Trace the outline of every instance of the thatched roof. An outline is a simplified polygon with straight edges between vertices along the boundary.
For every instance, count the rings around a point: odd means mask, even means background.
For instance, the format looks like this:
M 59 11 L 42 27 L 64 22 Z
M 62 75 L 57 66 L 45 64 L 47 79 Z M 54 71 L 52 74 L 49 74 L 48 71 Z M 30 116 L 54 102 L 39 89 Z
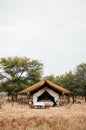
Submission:
M 27 94 L 35 90 L 41 88 L 44 84 L 45 86 L 45 84 L 50 86 L 50 87 L 55 89 L 65 94 L 72 93 L 70 91 L 58 85 L 57 85 L 54 83 L 48 80 L 43 80 L 39 82 L 23 90 L 18 93 L 19 94 Z

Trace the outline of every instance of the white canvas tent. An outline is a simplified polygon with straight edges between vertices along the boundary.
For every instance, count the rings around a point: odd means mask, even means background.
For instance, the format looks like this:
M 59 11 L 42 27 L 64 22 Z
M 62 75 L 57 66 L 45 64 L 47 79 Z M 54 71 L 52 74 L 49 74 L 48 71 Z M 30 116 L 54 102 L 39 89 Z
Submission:
M 40 96 L 45 92 L 49 93 L 54 99 L 55 102 L 58 107 L 59 105 L 59 95 L 52 90 L 47 87 L 44 87 L 44 88 L 38 91 L 34 94 L 33 95 L 33 103 L 34 107 L 36 103 L 37 104 L 39 96 Z

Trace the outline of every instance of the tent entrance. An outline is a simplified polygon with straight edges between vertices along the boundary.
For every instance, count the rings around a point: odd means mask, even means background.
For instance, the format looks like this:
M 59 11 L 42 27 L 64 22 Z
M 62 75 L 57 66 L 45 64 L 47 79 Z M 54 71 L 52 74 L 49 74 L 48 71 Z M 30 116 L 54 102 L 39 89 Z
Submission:
M 49 104 L 53 104 L 50 106 L 55 106 L 55 105 L 59 106 L 59 95 L 55 92 L 49 88 L 47 87 L 44 88 L 36 92 L 33 96 L 33 104 L 35 105 L 36 102 L 48 102 Z
M 50 101 L 56 103 L 54 101 L 54 97 L 52 97 L 46 90 L 42 95 L 38 97 L 38 101 Z

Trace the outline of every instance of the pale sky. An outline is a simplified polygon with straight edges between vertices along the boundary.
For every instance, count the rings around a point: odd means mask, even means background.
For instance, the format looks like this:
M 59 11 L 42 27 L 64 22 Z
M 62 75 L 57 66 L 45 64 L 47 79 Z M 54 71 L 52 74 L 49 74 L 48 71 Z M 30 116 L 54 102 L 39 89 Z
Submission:
M 31 59 L 37 59 L 44 64 L 44 75 L 50 75 L 52 74 L 59 75 L 74 69 L 76 66 L 83 62 L 86 62 L 86 0 L 0 0 L 0 57 L 17 56 L 26 56 L 30 58 Z

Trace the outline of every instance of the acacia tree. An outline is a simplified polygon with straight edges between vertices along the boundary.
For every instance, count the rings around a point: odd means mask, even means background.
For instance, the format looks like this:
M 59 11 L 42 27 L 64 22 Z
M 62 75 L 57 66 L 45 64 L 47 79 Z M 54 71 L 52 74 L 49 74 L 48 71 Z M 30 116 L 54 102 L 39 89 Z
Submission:
M 25 57 L 10 57 L 6 58 L 1 58 L 0 61 L 0 77 L 3 90 L 7 91 L 9 95 L 13 95 L 17 93 L 19 91 L 20 91 L 26 87 L 31 85 L 37 82 L 41 79 L 42 76 L 43 64 L 41 63 L 37 60 L 30 60 L 29 58 Z

